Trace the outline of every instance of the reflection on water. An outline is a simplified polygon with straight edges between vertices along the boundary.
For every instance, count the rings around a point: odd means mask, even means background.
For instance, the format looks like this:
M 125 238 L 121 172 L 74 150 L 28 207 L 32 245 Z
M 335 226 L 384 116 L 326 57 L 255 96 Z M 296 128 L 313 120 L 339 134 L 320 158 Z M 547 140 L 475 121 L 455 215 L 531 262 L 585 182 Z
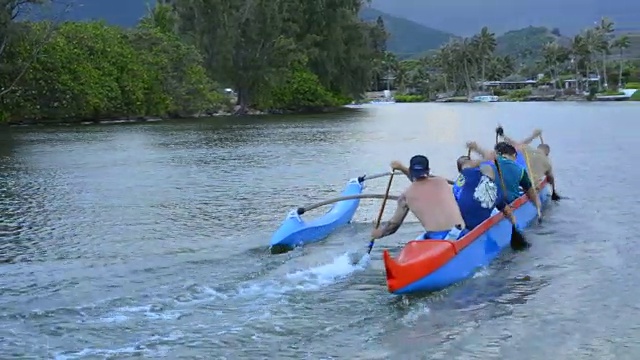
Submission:
M 461 120 L 459 112 L 453 107 L 445 105 L 441 107 L 434 107 L 427 111 L 422 121 L 426 130 L 422 138 L 427 138 L 427 134 L 437 134 L 437 136 L 431 135 L 436 144 L 446 144 L 460 146 L 458 138 L 460 133 Z
M 635 285 L 638 251 L 632 241 L 640 229 L 633 218 L 638 211 L 635 168 L 623 162 L 637 152 L 638 123 L 627 120 L 637 117 L 638 107 L 627 104 L 402 104 L 368 107 L 331 115 L 205 119 L 125 125 L 15 128 L 0 133 L 0 266 L 4 274 L 0 279 L 0 358 L 252 358 L 281 358 L 516 359 L 635 358 L 640 351 L 635 315 L 639 293 Z M 353 266 L 349 258 L 363 253 L 380 201 L 363 201 L 352 223 L 322 242 L 275 257 L 267 252 L 269 238 L 291 208 L 334 197 L 351 177 L 384 171 L 392 159 L 406 161 L 418 152 L 428 156 L 435 172 L 450 179 L 456 175 L 455 162 L 469 139 L 491 147 L 498 121 L 515 138 L 525 137 L 535 126 L 544 129 L 545 142 L 550 143 L 559 191 L 569 198 L 549 207 L 545 223 L 526 232 L 534 246 L 525 253 L 505 253 L 494 264 L 458 286 L 430 295 L 395 297 L 387 293 L 381 256 L 383 248 L 396 253 L 421 230 L 413 218 L 394 235 L 377 242 L 367 269 Z M 384 193 L 386 180 L 368 182 L 367 193 Z M 409 184 L 405 178 L 397 178 L 390 193 L 398 194 Z M 387 206 L 385 219 L 395 208 Z M 323 208 L 305 216 L 321 214 Z

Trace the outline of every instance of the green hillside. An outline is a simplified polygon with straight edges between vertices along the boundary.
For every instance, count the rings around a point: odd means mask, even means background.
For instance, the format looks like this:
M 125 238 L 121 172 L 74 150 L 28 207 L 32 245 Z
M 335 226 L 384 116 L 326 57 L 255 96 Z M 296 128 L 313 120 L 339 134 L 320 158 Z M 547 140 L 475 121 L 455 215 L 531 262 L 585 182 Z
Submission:
M 369 7 L 364 7 L 360 13 L 360 18 L 366 21 L 375 21 L 380 15 L 384 22 L 386 30 L 390 36 L 387 42 L 387 50 L 397 55 L 400 59 L 413 57 L 420 55 L 429 50 L 436 49 L 456 36 L 450 33 L 445 32 L 427 27 L 412 21 L 390 15 Z
M 539 58 L 544 45 L 549 42 L 557 42 L 564 46 L 568 46 L 572 40 L 561 35 L 559 36 L 557 32 L 555 34 L 549 29 L 545 27 L 536 27 L 530 26 L 525 28 L 507 32 L 496 38 L 497 44 L 496 50 L 499 55 L 507 55 L 520 60 L 525 61 Z

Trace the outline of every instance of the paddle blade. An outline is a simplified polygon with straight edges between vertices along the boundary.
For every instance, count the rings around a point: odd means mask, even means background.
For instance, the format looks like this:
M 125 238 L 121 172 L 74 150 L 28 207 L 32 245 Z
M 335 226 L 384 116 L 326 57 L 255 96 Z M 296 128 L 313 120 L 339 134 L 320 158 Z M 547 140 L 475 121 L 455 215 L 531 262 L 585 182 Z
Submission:
M 524 250 L 530 247 L 531 245 L 525 238 L 523 234 L 514 226 L 512 224 L 512 231 L 510 244 L 512 249 L 517 251 Z
M 367 267 L 370 261 L 370 256 L 369 254 L 365 254 L 355 265 L 359 267 L 363 268 Z
M 370 254 L 374 245 L 375 241 L 375 239 L 372 239 L 370 242 L 368 247 L 367 254 Z

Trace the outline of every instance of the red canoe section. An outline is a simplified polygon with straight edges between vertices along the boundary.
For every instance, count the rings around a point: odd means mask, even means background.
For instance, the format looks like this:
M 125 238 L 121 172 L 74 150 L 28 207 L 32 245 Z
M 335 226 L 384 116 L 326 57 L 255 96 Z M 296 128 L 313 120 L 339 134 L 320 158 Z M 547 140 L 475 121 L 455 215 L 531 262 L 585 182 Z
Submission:
M 401 252 L 397 261 L 392 259 L 389 254 L 388 250 L 384 250 L 383 255 L 386 273 L 388 289 L 393 292 L 423 278 L 424 276 L 433 272 L 445 264 L 456 255 L 456 251 L 452 241 L 440 240 L 415 240 L 408 242 Z
M 405 287 L 417 281 L 434 272 L 448 262 L 458 253 L 468 246 L 479 237 L 504 218 L 503 213 L 499 213 L 486 220 L 462 238 L 454 242 L 443 240 L 413 240 L 407 243 L 398 256 L 397 260 L 393 259 L 387 250 L 384 250 L 383 257 L 386 273 L 388 289 L 392 293 Z M 514 201 L 511 205 L 514 210 L 525 204 L 529 199 L 524 195 Z M 542 189 L 547 183 L 544 179 L 537 188 Z

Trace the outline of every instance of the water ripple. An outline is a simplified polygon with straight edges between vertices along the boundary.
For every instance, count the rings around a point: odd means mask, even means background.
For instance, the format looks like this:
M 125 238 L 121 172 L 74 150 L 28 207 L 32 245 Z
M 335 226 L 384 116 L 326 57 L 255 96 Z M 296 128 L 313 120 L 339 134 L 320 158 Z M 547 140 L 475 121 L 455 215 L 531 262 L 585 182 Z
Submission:
M 460 359 L 563 358 L 632 359 L 640 352 L 635 315 L 638 311 L 636 278 L 639 249 L 632 245 L 640 227 L 635 220 L 640 205 L 633 168 L 622 162 L 637 151 L 638 124 L 626 121 L 624 133 L 609 122 L 634 117 L 638 109 L 625 104 L 497 104 L 493 106 L 418 104 L 371 107 L 333 115 L 242 119 L 220 119 L 128 125 L 22 128 L 0 133 L 0 263 L 0 358 L 92 359 L 97 358 L 217 358 L 366 359 Z M 381 254 L 384 247 L 395 253 L 421 230 L 413 217 L 395 235 L 377 242 L 367 267 L 352 266 L 351 257 L 363 253 L 380 201 L 363 200 L 353 222 L 322 242 L 274 257 L 267 252 L 269 238 L 290 209 L 336 196 L 351 177 L 384 171 L 391 159 L 406 159 L 418 152 L 429 156 L 434 171 L 451 179 L 455 174 L 454 162 L 468 139 L 491 145 L 496 120 L 516 136 L 525 136 L 533 127 L 542 127 L 550 145 L 560 193 L 568 198 L 547 208 L 545 224 L 526 230 L 533 247 L 524 253 L 505 252 L 498 260 L 463 283 L 435 294 L 397 298 L 387 293 Z M 384 193 L 386 181 L 370 181 L 366 192 Z M 409 182 L 399 177 L 390 191 L 397 195 Z M 305 216 L 316 216 L 327 209 L 319 209 Z M 395 209 L 388 205 L 385 218 Z

